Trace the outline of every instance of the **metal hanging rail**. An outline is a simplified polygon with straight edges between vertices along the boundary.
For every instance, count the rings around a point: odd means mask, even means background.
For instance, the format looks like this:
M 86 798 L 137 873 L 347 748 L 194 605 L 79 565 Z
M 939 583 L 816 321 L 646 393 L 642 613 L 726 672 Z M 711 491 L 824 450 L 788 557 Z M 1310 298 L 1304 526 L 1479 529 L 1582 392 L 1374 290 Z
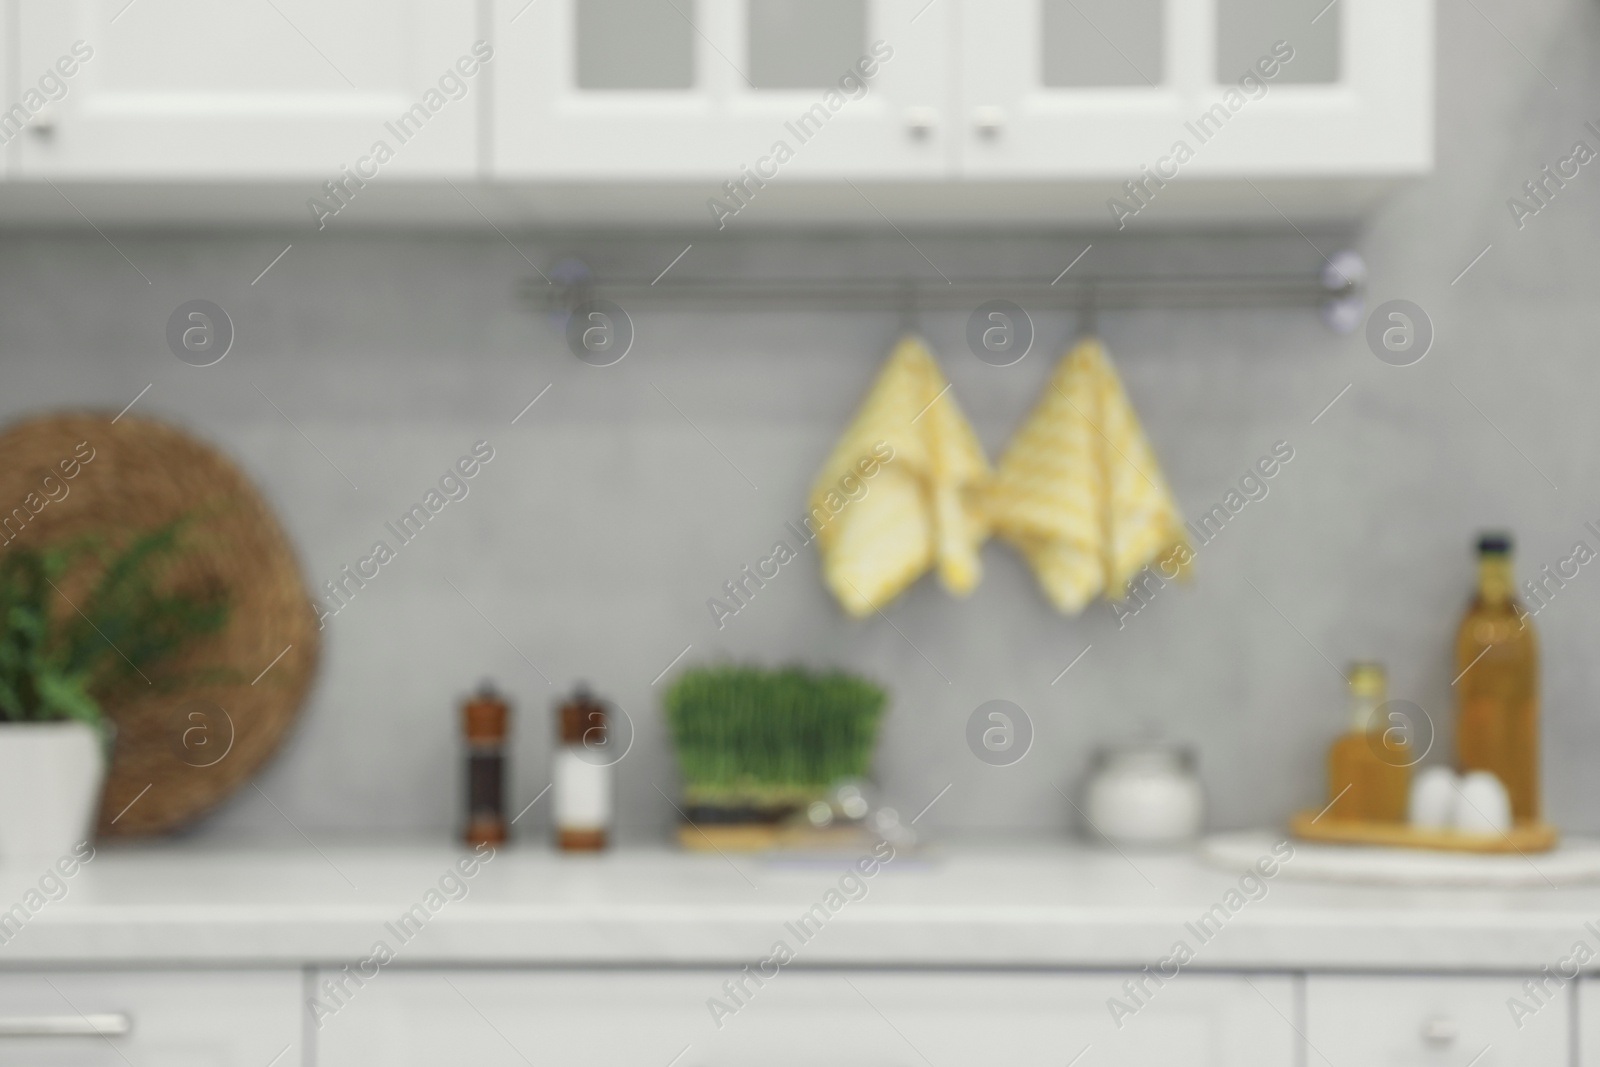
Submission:
M 1081 310 L 1154 307 L 1323 307 L 1360 300 L 1365 273 L 1351 266 L 1360 262 L 1344 254 L 1345 273 L 1330 267 L 1317 273 L 1080 275 L 1050 283 L 1032 279 L 917 279 L 816 278 L 781 280 L 730 280 L 591 281 L 564 285 L 535 278 L 523 282 L 522 296 L 540 310 L 557 311 L 600 298 L 624 306 L 667 304 L 732 311 L 811 307 L 874 310 L 970 310 L 987 300 L 1008 299 L 1029 310 Z

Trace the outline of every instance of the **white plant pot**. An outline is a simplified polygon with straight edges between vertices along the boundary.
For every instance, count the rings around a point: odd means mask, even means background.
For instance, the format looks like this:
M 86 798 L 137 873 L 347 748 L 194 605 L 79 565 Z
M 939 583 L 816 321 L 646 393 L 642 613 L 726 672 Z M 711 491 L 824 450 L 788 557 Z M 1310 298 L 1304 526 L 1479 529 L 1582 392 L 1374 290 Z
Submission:
M 71 851 L 75 845 L 90 838 L 105 776 L 105 754 L 97 730 L 81 722 L 51 722 L 47 723 L 0 723 L 0 869 L 51 861 Z

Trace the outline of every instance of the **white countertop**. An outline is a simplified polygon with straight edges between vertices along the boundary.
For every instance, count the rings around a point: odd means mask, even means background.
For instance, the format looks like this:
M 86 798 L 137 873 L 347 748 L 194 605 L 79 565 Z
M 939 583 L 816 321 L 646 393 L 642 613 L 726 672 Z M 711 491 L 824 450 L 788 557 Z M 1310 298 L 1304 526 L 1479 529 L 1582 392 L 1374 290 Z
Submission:
M 764 956 L 798 918 L 835 886 L 856 856 L 726 856 L 634 847 L 595 856 L 561 856 L 533 845 L 503 849 L 465 884 L 467 895 L 427 913 L 425 896 L 467 851 L 438 846 L 323 844 L 232 850 L 205 844 L 104 848 L 0 948 L 0 969 L 80 964 L 248 966 L 341 962 L 367 955 L 379 938 L 399 946 L 399 965 L 734 965 Z M 937 845 L 900 855 L 865 882 L 866 895 L 842 905 L 798 952 L 804 966 L 1137 967 L 1166 955 L 1180 938 L 1195 948 L 1194 969 L 1535 970 L 1567 954 L 1592 920 L 1600 930 L 1600 887 L 1487 890 L 1339 886 L 1274 877 L 1204 942 L 1190 926 L 1240 882 L 1238 874 L 1206 866 L 1192 855 L 1131 854 L 1067 844 Z M 11 907 L 44 872 L 0 868 L 0 910 Z M 403 912 L 420 903 L 428 921 L 401 944 L 391 928 Z

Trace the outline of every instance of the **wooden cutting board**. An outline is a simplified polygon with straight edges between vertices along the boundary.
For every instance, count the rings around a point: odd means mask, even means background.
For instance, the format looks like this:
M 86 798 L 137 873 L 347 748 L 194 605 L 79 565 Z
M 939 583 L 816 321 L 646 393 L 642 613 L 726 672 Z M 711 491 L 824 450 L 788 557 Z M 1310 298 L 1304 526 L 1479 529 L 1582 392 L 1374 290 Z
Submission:
M 1559 836 L 1555 827 L 1542 821 L 1520 822 L 1505 832 L 1487 833 L 1469 833 L 1456 830 L 1418 827 L 1403 823 L 1339 820 L 1324 816 L 1320 818 L 1318 810 L 1308 809 L 1297 813 L 1290 819 L 1290 830 L 1297 837 L 1305 840 L 1356 845 L 1370 845 L 1479 853 L 1533 853 L 1550 851 L 1557 844 Z

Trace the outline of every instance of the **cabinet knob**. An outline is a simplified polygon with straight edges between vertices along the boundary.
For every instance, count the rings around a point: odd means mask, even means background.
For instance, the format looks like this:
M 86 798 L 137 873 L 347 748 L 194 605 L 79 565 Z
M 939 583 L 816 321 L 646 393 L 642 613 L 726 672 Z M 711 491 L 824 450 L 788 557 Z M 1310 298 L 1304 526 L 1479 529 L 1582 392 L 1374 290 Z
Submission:
M 992 106 L 985 106 L 974 109 L 973 120 L 975 130 L 979 136 L 989 140 L 996 139 L 1003 130 L 1005 122 L 1005 113 L 1003 108 Z
M 47 108 L 41 110 L 28 121 L 28 128 L 34 137 L 40 139 L 50 139 L 57 132 L 58 124 L 57 114 L 53 109 Z
M 936 108 L 925 106 L 914 106 L 907 109 L 905 114 L 907 130 L 911 137 L 918 140 L 924 140 L 930 137 L 937 126 L 939 114 Z
M 1459 1035 L 1459 1027 L 1452 1018 L 1441 1016 L 1437 1016 L 1427 1020 L 1422 1026 L 1421 1033 L 1424 1040 L 1427 1044 L 1437 1047 L 1445 1047 L 1453 1044 Z

